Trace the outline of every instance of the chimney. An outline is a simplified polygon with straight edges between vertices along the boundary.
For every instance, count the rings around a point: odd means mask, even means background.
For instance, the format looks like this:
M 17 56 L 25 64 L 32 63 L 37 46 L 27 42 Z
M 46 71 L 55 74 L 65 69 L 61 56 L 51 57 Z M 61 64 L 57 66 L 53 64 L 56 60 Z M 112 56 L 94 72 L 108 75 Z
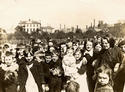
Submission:
M 64 29 L 66 29 L 66 26 L 64 24 Z
M 94 22 L 93 26 L 95 29 L 95 18 L 94 21 L 92 22 Z
M 78 30 L 78 26 L 77 24 L 77 28 Z
M 60 26 L 60 31 L 62 28 L 61 27 L 61 23 Z
M 88 29 L 88 25 L 86 25 L 86 29 Z

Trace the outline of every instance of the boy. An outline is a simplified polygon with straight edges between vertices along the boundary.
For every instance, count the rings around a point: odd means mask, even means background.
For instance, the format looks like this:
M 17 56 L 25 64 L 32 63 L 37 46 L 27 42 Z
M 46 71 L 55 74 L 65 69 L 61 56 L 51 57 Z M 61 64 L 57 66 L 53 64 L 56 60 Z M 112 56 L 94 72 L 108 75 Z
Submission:
M 53 55 L 52 53 L 52 58 L 50 71 L 51 75 L 50 83 L 49 88 L 50 86 L 50 92 L 61 92 L 62 82 L 62 77 L 63 71 L 61 61 L 59 57 L 59 53 L 56 51 L 54 51 Z

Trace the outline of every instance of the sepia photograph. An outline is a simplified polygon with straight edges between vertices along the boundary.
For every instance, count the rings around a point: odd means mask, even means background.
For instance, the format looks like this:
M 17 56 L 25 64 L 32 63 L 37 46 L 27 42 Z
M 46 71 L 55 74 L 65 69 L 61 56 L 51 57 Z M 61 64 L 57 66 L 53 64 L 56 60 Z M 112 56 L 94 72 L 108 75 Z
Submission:
M 0 0 L 0 92 L 125 92 L 125 0 Z

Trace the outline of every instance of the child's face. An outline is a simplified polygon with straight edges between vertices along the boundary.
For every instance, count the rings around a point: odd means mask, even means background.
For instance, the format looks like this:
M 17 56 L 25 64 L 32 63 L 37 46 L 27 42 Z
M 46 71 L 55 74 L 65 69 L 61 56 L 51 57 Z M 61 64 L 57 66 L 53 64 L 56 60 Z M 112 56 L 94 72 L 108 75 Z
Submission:
M 49 42 L 49 44 L 48 42 L 49 46 L 53 46 L 53 42 Z
M 17 52 L 21 53 L 19 54 L 23 56 L 23 53 L 24 49 L 21 49 Z
M 45 59 L 46 59 L 46 63 L 48 63 L 52 60 L 51 57 L 52 56 L 46 56 Z
M 103 39 L 102 43 L 103 45 L 104 50 L 105 49 L 109 49 L 110 48 L 110 44 L 109 43 L 106 39 Z
M 29 56 L 25 58 L 27 59 L 26 60 L 29 62 L 31 62 L 33 60 L 33 56 Z
M 5 62 L 8 66 L 9 65 L 13 62 L 13 60 L 12 56 L 6 56 L 5 58 Z
M 98 77 L 98 81 L 101 85 L 105 85 L 109 83 L 109 78 L 108 74 L 104 73 L 99 73 Z
M 69 42 L 67 43 L 68 47 L 72 47 L 73 43 L 71 42 Z
M 96 40 L 99 42 L 101 42 L 101 37 L 100 37 Z
M 81 53 L 80 52 L 76 52 L 74 56 L 76 59 L 77 60 L 79 60 L 81 57 Z
M 84 48 L 84 45 L 79 45 L 79 48 L 82 49 Z
M 49 51 L 50 49 L 50 52 L 52 52 L 56 49 L 54 47 L 50 47 Z
M 58 59 L 58 56 L 57 55 L 53 55 L 52 58 L 52 59 L 55 63 Z
M 90 51 L 93 47 L 93 43 L 89 41 L 86 43 L 86 50 Z
M 73 50 L 69 49 L 67 52 L 67 55 L 72 56 L 73 54 Z
M 125 52 L 125 45 L 122 45 L 121 48 L 122 51 Z
M 78 47 L 77 44 L 73 44 L 73 48 L 76 49 Z
M 102 48 L 100 44 L 97 44 L 95 47 L 96 52 L 97 51 L 101 51 Z

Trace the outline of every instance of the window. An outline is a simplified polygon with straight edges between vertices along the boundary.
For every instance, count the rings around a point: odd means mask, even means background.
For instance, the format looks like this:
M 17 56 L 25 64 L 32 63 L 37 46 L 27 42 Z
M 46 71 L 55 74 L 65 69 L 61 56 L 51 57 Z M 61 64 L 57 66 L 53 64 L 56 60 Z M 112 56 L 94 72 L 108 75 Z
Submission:
M 33 28 L 34 33 L 35 32 L 35 28 Z
M 39 27 L 39 24 L 37 24 L 37 27 Z
M 29 29 L 27 29 L 27 32 L 29 32 Z

